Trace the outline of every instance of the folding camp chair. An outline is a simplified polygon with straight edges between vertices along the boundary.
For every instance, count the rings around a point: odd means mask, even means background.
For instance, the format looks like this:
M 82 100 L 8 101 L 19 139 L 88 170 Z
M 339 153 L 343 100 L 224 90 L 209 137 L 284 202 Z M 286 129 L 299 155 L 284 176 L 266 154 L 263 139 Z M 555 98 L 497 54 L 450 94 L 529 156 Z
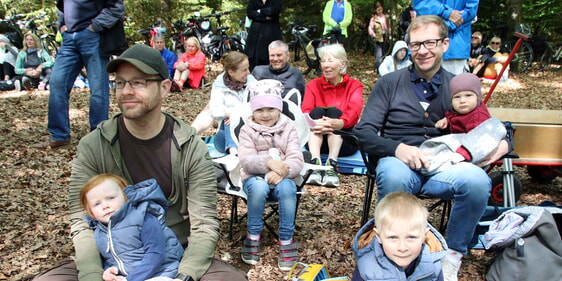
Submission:
M 372 157 L 368 157 L 367 153 L 363 150 L 358 138 L 351 132 L 342 130 L 338 130 L 334 132 L 342 137 L 347 141 L 355 145 L 359 150 L 366 169 L 365 176 L 366 174 L 365 194 L 362 211 L 361 225 L 364 225 L 368 220 L 372 201 L 376 183 L 376 168 L 378 160 Z M 431 212 L 441 206 L 443 206 L 440 219 L 439 231 L 442 232 L 445 230 L 451 208 L 451 200 L 440 199 L 428 207 L 428 211 Z M 434 199 L 426 196 L 418 196 L 422 199 Z
M 243 189 L 239 171 L 240 167 L 237 157 L 232 155 L 225 156 L 214 159 L 215 167 L 225 175 L 224 184 L 225 186 L 224 190 L 219 189 L 219 193 L 229 194 L 232 198 L 231 211 L 229 225 L 229 234 L 228 238 L 231 240 L 233 236 L 233 229 L 234 223 L 238 223 L 247 215 L 238 216 L 238 200 L 240 199 L 245 202 L 247 198 Z M 293 123 L 297 129 L 299 140 L 302 147 L 308 141 L 309 129 L 304 116 L 299 106 L 291 100 L 301 100 L 293 95 L 299 95 L 298 90 L 285 96 L 283 102 L 283 114 L 287 116 Z M 247 102 L 240 110 L 236 111 L 230 119 L 231 123 L 231 135 L 238 136 L 240 130 L 252 112 Z M 323 166 L 309 164 L 306 158 L 311 158 L 305 156 L 305 165 L 299 179 L 295 180 L 297 187 L 297 211 L 301 195 L 305 193 L 304 186 L 312 171 L 316 169 L 327 169 Z M 263 215 L 264 227 L 275 236 L 278 236 L 274 228 L 266 221 L 272 216 L 278 214 L 278 205 L 276 201 L 267 202 L 266 206 L 269 210 Z M 235 143 L 239 141 L 234 137 Z

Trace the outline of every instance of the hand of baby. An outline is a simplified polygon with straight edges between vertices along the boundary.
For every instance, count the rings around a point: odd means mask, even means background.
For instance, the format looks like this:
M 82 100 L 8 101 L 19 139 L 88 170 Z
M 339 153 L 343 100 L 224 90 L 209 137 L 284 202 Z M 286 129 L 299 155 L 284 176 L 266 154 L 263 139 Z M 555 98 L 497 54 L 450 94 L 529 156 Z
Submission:
M 435 123 L 435 127 L 439 129 L 446 129 L 448 126 L 448 122 L 446 118 L 443 118 L 439 120 Z

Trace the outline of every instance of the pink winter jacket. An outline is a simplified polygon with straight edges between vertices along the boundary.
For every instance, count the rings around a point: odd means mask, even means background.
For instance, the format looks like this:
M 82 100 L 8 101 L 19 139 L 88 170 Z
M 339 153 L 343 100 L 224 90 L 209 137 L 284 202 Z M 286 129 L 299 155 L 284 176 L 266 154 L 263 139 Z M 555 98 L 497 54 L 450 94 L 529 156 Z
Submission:
M 253 176 L 263 176 L 270 171 L 266 162 L 273 158 L 269 154 L 269 148 L 277 148 L 280 153 L 280 157 L 283 162 L 289 166 L 289 173 L 287 178 L 292 179 L 298 177 L 304 165 L 303 157 L 296 129 L 286 116 L 282 114 L 277 124 L 271 127 L 262 126 L 254 122 L 251 117 L 246 121 L 239 134 L 239 143 L 238 152 L 241 168 L 241 179 L 245 180 Z

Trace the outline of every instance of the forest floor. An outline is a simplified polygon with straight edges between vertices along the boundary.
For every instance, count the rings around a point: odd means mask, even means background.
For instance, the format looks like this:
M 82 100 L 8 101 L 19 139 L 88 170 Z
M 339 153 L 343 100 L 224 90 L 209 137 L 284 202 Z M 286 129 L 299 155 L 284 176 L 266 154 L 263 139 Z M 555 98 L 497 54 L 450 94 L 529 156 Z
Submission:
M 43 150 L 30 147 L 49 138 L 46 128 L 49 91 L 9 91 L 0 93 L 0 154 L 0 272 L 0 280 L 19 280 L 52 267 L 56 262 L 73 254 L 72 244 L 69 237 L 68 202 L 68 188 L 70 172 L 70 163 L 76 152 L 76 146 L 81 137 L 88 133 L 89 89 L 77 89 L 72 92 L 70 100 L 70 110 L 72 134 L 72 145 L 67 149 Z M 365 176 L 341 175 L 342 184 L 337 188 L 327 188 L 307 185 L 298 210 L 295 236 L 299 249 L 299 260 L 306 263 L 320 263 L 326 265 L 332 276 L 351 276 L 355 263 L 350 247 L 353 237 L 360 227 L 361 210 L 364 193 Z M 498 85 L 487 105 L 493 107 L 562 110 L 562 72 L 529 72 L 518 75 L 510 75 L 509 80 Z M 261 261 L 255 266 L 245 265 L 240 258 L 240 244 L 227 240 L 230 197 L 219 194 L 218 210 L 221 228 L 221 237 L 216 250 L 216 257 L 229 262 L 248 273 L 249 280 L 287 280 L 287 273 L 277 269 L 278 247 L 275 238 L 264 230 L 261 251 Z M 517 205 L 534 205 L 546 200 L 553 200 L 558 206 L 562 204 L 562 178 L 558 178 L 547 184 L 539 184 L 531 180 L 524 167 L 515 166 L 516 174 L 523 186 L 523 193 Z M 208 87 L 201 90 L 185 90 L 180 93 L 170 93 L 164 104 L 164 109 L 190 123 L 208 101 L 210 91 Z M 459 280 L 482 281 L 493 256 L 492 252 L 481 250 L 471 250 L 463 261 Z M 366 100 L 378 77 L 373 72 L 373 56 L 350 56 L 349 74 L 365 85 L 364 96 Z M 222 68 L 216 64 L 209 64 L 209 81 L 213 81 Z M 245 223 L 234 227 L 235 241 L 245 233 Z M 492 82 L 483 82 L 484 94 L 490 87 Z M 118 112 L 112 96 L 111 114 Z M 240 212 L 244 212 L 245 204 L 239 204 Z M 294 64 L 304 70 L 302 61 Z M 316 77 L 309 73 L 307 81 Z

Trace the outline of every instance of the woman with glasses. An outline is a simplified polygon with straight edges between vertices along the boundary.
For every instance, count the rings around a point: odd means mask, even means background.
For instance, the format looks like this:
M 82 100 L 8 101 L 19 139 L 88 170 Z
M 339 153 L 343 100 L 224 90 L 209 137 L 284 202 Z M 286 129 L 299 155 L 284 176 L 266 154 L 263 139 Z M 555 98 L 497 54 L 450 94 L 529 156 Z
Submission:
M 309 178 L 308 183 L 330 187 L 336 187 L 340 184 L 337 165 L 338 156 L 350 156 L 357 150 L 349 144 L 343 142 L 341 136 L 332 133 L 337 129 L 352 130 L 358 121 L 363 107 L 363 86 L 360 81 L 350 78 L 347 73 L 348 61 L 344 47 L 339 44 L 332 44 L 318 49 L 321 64 L 322 76 L 312 80 L 306 86 L 302 109 L 303 113 L 309 114 L 310 118 L 314 120 L 315 126 L 311 126 L 311 132 L 308 142 L 308 147 L 312 158 L 311 163 L 321 165 L 321 153 L 329 154 L 324 165 L 331 166 L 331 170 L 313 172 Z
M 501 70 L 501 69 L 506 62 L 509 55 L 509 53 L 506 48 L 502 46 L 502 39 L 498 37 L 494 37 L 490 40 L 488 45 L 482 53 L 481 61 L 482 67 L 479 69 L 475 68 L 474 73 L 479 77 L 490 79 L 495 79 Z M 506 69 L 504 73 L 506 78 L 508 69 Z

